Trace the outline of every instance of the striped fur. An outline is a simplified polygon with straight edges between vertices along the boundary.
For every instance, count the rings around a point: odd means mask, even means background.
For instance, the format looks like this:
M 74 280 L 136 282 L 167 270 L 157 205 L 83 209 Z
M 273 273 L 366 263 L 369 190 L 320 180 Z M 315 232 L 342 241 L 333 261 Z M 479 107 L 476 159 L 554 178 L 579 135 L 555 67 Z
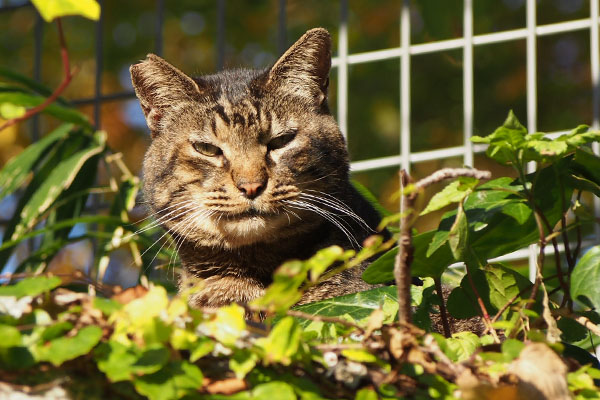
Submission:
M 327 88 L 331 57 L 329 34 L 323 29 L 313 29 L 305 34 L 270 68 L 263 70 L 229 70 L 213 75 L 191 78 L 153 54 L 131 68 L 132 81 L 153 137 L 144 161 L 144 193 L 152 211 L 175 240 L 184 271 L 180 280 L 182 288 L 202 282 L 203 288 L 192 300 L 196 306 L 218 306 L 233 302 L 247 302 L 261 295 L 272 279 L 272 273 L 284 260 L 309 257 L 320 248 L 336 244 L 346 248 L 356 248 L 371 234 L 379 219 L 376 213 L 350 185 L 348 156 L 344 140 L 327 106 Z M 302 303 L 366 289 L 368 285 L 360 280 L 361 268 L 339 275 L 306 293 Z

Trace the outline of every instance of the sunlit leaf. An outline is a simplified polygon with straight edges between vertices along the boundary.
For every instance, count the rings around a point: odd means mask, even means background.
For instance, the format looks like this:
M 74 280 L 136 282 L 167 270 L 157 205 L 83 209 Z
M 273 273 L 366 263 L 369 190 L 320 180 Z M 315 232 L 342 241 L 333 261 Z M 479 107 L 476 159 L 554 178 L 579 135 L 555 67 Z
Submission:
M 32 2 L 46 22 L 50 22 L 56 18 L 72 15 L 78 15 L 93 20 L 98 20 L 100 16 L 100 6 L 96 0 L 32 0 Z
M 16 327 L 8 325 L 0 324 L 0 338 L 3 338 L 0 341 L 0 348 L 19 346 L 22 344 L 21 335 L 20 331 Z
M 435 194 L 434 195 L 425 209 L 421 212 L 421 216 L 440 209 L 453 203 L 462 202 L 463 199 L 472 192 L 473 188 L 477 185 L 478 181 L 477 179 L 469 177 L 462 177 L 449 184 L 441 191 Z
M 26 112 L 26 108 L 22 106 L 13 104 L 8 102 L 3 102 L 5 103 L 0 103 L 0 117 L 6 120 L 22 117 Z
M 84 114 L 73 108 L 63 105 L 58 102 L 54 102 L 47 106 L 42 112 L 42 113 L 50 115 L 64 122 L 70 122 L 86 128 L 91 129 L 92 127 L 88 119 Z M 46 99 L 45 97 L 21 92 L 0 92 L 0 103 L 8 102 L 17 106 L 30 107 L 34 107 L 43 103 Z
M 236 304 L 231 304 L 231 305 L 219 308 L 216 313 L 207 324 L 208 331 L 211 335 L 213 337 L 222 343 L 228 345 L 233 345 L 238 338 L 243 334 L 246 327 L 244 319 L 245 312 L 243 308 Z
M 294 357 L 298 352 L 302 331 L 298 323 L 293 317 L 288 316 L 281 319 L 274 327 L 266 338 L 261 338 L 257 340 L 257 345 L 263 348 L 265 355 L 265 360 L 267 363 L 278 362 L 284 365 L 289 365 Z

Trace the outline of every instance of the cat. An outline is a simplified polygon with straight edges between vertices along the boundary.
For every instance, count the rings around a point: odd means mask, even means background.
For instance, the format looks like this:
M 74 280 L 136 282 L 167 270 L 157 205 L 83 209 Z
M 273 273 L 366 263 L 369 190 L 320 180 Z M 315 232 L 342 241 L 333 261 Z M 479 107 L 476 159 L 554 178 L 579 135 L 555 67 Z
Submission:
M 146 59 L 130 68 L 132 82 L 153 138 L 143 162 L 143 192 L 151 210 L 175 241 L 182 266 L 180 290 L 202 282 L 201 289 L 189 300 L 193 307 L 219 307 L 233 302 L 246 303 L 260 296 L 271 282 L 274 270 L 286 260 L 309 258 L 319 249 L 334 245 L 357 250 L 365 239 L 374 233 L 380 220 L 378 213 L 353 187 L 349 179 L 349 158 L 344 138 L 328 107 L 327 94 L 331 61 L 331 37 L 325 29 L 317 28 L 308 31 L 269 68 L 261 70 L 235 69 L 198 77 L 190 77 L 156 55 L 149 54 Z M 299 304 L 373 288 L 360 278 L 366 264 L 346 271 L 306 291 Z

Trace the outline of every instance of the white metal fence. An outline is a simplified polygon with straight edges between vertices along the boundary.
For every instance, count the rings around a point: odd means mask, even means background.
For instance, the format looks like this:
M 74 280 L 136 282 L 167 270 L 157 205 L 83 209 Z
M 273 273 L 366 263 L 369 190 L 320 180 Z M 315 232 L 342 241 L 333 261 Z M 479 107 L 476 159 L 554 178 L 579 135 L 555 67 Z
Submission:
M 474 107 L 473 90 L 474 86 L 473 71 L 473 47 L 526 39 L 527 69 L 527 127 L 530 132 L 537 131 L 537 54 L 536 43 L 538 37 L 576 31 L 588 30 L 590 35 L 590 50 L 592 93 L 592 127 L 596 129 L 600 128 L 600 85 L 599 12 L 599 0 L 590 0 L 590 17 L 586 18 L 545 25 L 538 25 L 536 19 L 537 0 L 526 0 L 526 28 L 477 35 L 473 34 L 473 0 L 464 0 L 463 17 L 463 37 L 459 38 L 411 45 L 411 35 L 410 0 L 403 0 L 400 18 L 400 47 L 353 54 L 348 54 L 348 0 L 341 0 L 338 56 L 333 59 L 333 66 L 337 68 L 338 79 L 337 106 L 338 122 L 343 133 L 348 134 L 348 65 L 359 64 L 391 59 L 398 59 L 400 63 L 400 115 L 401 119 L 399 155 L 363 160 L 352 163 L 352 171 L 357 172 L 398 166 L 409 171 L 412 163 L 462 156 L 465 165 L 473 166 L 474 153 L 485 152 L 485 146 L 473 145 L 470 141 L 473 131 Z M 454 49 L 463 49 L 463 112 L 464 122 L 463 145 L 421 152 L 410 152 L 411 136 L 411 56 L 420 54 L 441 52 Z M 530 279 L 535 279 L 535 266 L 537 250 L 533 246 L 503 257 L 502 260 L 511 260 L 529 258 Z M 600 203 L 596 197 L 594 205 L 596 214 L 600 216 Z M 600 242 L 600 229 L 596 225 L 596 242 Z M 596 142 L 594 148 L 595 153 L 600 152 L 600 147 Z M 552 132 L 556 135 L 562 132 Z

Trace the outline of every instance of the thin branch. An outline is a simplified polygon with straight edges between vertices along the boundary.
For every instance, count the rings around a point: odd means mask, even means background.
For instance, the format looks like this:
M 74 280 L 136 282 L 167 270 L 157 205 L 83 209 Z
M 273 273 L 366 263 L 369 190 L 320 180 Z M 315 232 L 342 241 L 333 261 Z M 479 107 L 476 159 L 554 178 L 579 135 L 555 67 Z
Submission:
M 434 280 L 436 291 L 440 300 L 440 304 L 439 309 L 443 327 L 445 337 L 448 338 L 451 336 L 451 332 L 445 303 L 445 299 L 443 295 L 443 290 L 440 278 L 435 278 Z
M 411 279 L 411 265 L 413 256 L 412 235 L 412 216 L 414 209 L 414 205 L 418 192 L 405 193 L 405 189 L 411 182 L 411 178 L 405 170 L 400 171 L 401 195 L 401 199 L 400 212 L 401 216 L 400 227 L 400 236 L 398 240 L 398 252 L 396 256 L 394 268 L 394 276 L 397 289 L 397 296 L 399 305 L 398 318 L 401 323 L 410 323 L 412 319 L 411 316 L 411 299 L 410 295 Z
M 50 96 L 45 99 L 41 104 L 27 110 L 22 116 L 8 120 L 0 126 L 0 131 L 1 131 L 15 124 L 25 120 L 41 112 L 58 98 L 70 83 L 76 72 L 77 71 L 71 71 L 70 67 L 69 56 L 65 40 L 60 17 L 56 21 L 58 30 L 61 56 L 62 60 L 64 77 L 63 80 Z
M 440 182 L 447 179 L 452 179 L 460 177 L 471 177 L 475 178 L 479 180 L 486 180 L 491 178 L 491 172 L 474 169 L 464 168 L 445 168 L 435 172 L 427 177 L 420 180 L 414 185 L 418 188 L 423 189 L 433 184 Z

